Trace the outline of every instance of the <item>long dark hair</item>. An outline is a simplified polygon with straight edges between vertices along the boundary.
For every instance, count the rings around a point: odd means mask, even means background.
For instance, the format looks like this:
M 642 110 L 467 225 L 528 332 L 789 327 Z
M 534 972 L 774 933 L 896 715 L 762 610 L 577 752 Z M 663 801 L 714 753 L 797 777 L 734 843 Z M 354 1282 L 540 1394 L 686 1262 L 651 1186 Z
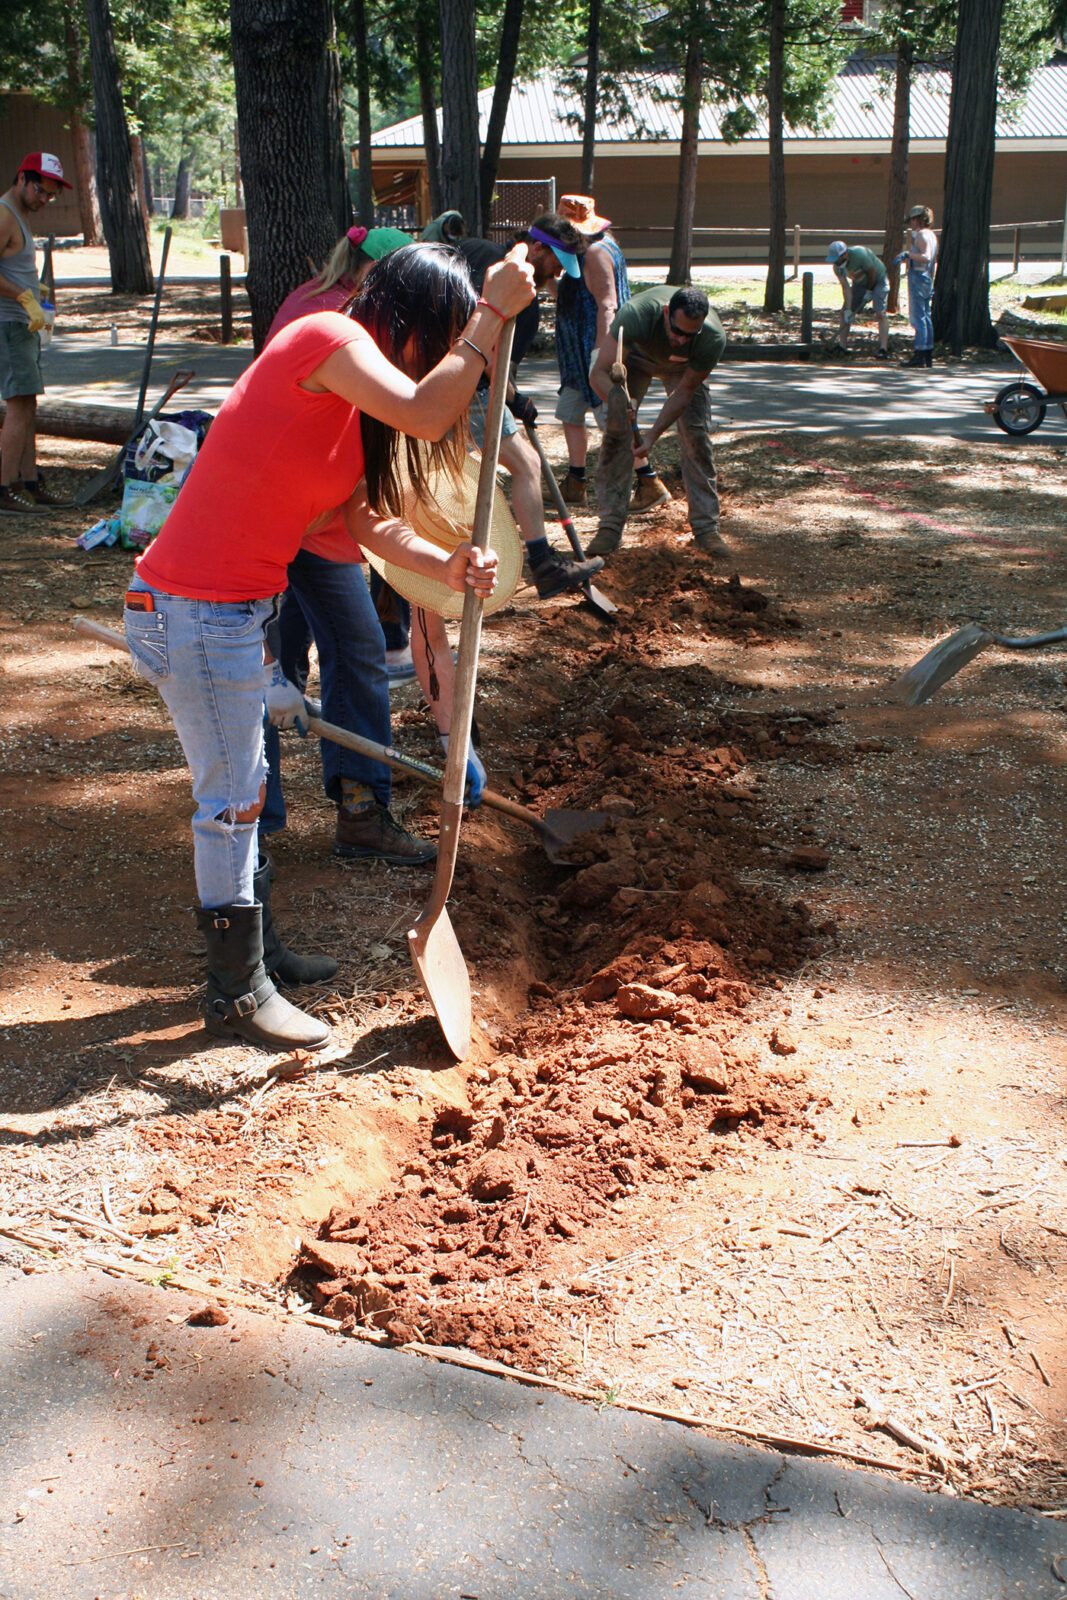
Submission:
M 349 315 L 368 331 L 384 356 L 394 365 L 419 382 L 445 357 L 475 309 L 476 297 L 465 260 L 452 250 L 437 244 L 412 244 L 389 254 L 373 267 L 347 307 Z M 402 503 L 401 439 L 404 445 L 406 474 L 418 493 L 426 493 L 430 474 L 442 469 L 456 476 L 462 468 L 467 438 L 466 412 L 443 440 L 428 445 L 410 438 L 362 411 L 361 420 L 368 502 L 374 510 L 399 516 Z M 414 339 L 411 357 L 405 357 L 405 347 Z

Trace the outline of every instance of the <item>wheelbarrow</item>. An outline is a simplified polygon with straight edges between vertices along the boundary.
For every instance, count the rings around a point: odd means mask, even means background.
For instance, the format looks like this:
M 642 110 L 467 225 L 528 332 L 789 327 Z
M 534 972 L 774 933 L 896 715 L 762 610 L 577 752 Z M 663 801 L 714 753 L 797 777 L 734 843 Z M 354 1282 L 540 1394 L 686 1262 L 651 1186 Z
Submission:
M 1059 404 L 1067 418 L 1067 343 L 1005 336 L 1003 341 L 1018 360 L 1043 388 L 1031 383 L 1016 381 L 1002 388 L 993 400 L 986 402 L 984 408 L 1002 430 L 1013 436 L 1025 435 L 1035 430 L 1043 422 L 1049 404 Z

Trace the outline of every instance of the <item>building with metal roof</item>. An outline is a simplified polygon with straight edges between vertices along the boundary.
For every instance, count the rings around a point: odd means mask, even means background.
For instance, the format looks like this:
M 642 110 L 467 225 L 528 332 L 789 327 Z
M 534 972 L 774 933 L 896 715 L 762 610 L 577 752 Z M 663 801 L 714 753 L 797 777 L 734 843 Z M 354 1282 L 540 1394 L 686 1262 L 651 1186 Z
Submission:
M 880 232 L 884 222 L 893 118 L 892 62 L 853 58 L 837 77 L 820 127 L 785 129 L 787 203 L 791 223 L 803 229 L 806 255 L 815 256 L 825 238 L 834 233 Z M 669 96 L 679 88 L 676 74 L 636 74 L 629 84 L 629 115 L 621 122 L 597 125 L 594 186 L 599 211 L 614 218 L 630 257 L 661 260 L 670 251 L 682 117 Z M 992 221 L 1002 225 L 1063 219 L 1067 192 L 1067 59 L 1040 67 L 1020 101 L 999 108 Z M 749 253 L 768 223 L 767 124 L 759 107 L 751 134 L 732 144 L 721 139 L 721 109 L 705 104 L 700 119 L 696 228 L 719 230 L 719 237 L 697 233 L 695 255 L 706 258 Z M 543 184 L 545 195 L 579 190 L 581 140 L 575 120 L 581 105 L 556 77 L 548 74 L 514 86 L 505 125 L 498 178 L 502 186 L 516 180 Z M 922 67 L 915 72 L 911 92 L 909 198 L 941 210 L 951 73 Z M 414 117 L 380 130 L 373 138 L 376 192 L 397 205 L 402 197 L 416 202 L 425 221 L 426 195 L 422 118 Z M 478 97 L 482 135 L 488 122 L 492 90 Z M 747 235 L 731 239 L 728 228 Z

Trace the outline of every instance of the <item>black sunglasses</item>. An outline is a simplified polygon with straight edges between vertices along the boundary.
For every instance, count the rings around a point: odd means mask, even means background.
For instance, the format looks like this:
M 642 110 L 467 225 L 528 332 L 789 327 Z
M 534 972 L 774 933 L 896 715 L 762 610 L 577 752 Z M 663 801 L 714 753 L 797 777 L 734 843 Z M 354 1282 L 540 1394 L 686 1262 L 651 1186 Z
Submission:
M 677 337 L 691 341 L 699 330 L 691 331 L 679 327 L 675 321 L 668 314 L 668 326 L 671 332 Z

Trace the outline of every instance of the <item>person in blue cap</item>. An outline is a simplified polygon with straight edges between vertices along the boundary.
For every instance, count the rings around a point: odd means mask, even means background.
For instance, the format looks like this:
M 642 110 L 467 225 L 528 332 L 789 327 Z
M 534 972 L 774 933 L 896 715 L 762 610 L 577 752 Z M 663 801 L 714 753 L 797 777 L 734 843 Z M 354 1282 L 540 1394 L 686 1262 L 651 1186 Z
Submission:
M 537 298 L 516 317 L 508 400 L 509 414 L 505 411 L 499 461 L 512 478 L 512 511 L 526 546 L 531 575 L 540 598 L 548 598 L 579 589 L 604 563 L 599 557 L 579 561 L 566 557 L 549 544 L 546 533 L 539 458 L 527 439 L 518 433 L 515 419 L 533 424 L 538 413 L 532 399 L 515 388 L 514 373 L 536 336 L 540 314 Z M 535 288 L 541 288 L 564 273 L 575 279 L 580 278 L 579 257 L 586 246 L 582 235 L 570 221 L 554 213 L 542 213 L 512 241 L 526 243 L 529 264 L 533 267 Z M 506 248 L 484 239 L 462 239 L 456 248 L 467 262 L 475 288 L 479 293 L 489 266 L 505 258 Z M 469 421 L 470 431 L 479 449 L 483 441 L 489 381 L 484 377 L 470 406 Z
M 849 247 L 844 240 L 831 242 L 825 260 L 832 266 L 842 288 L 843 304 L 837 340 L 830 347 L 832 353 L 845 353 L 852 322 L 869 299 L 877 320 L 879 337 L 878 359 L 888 360 L 889 327 L 887 309 L 889 282 L 883 261 L 866 247 Z

